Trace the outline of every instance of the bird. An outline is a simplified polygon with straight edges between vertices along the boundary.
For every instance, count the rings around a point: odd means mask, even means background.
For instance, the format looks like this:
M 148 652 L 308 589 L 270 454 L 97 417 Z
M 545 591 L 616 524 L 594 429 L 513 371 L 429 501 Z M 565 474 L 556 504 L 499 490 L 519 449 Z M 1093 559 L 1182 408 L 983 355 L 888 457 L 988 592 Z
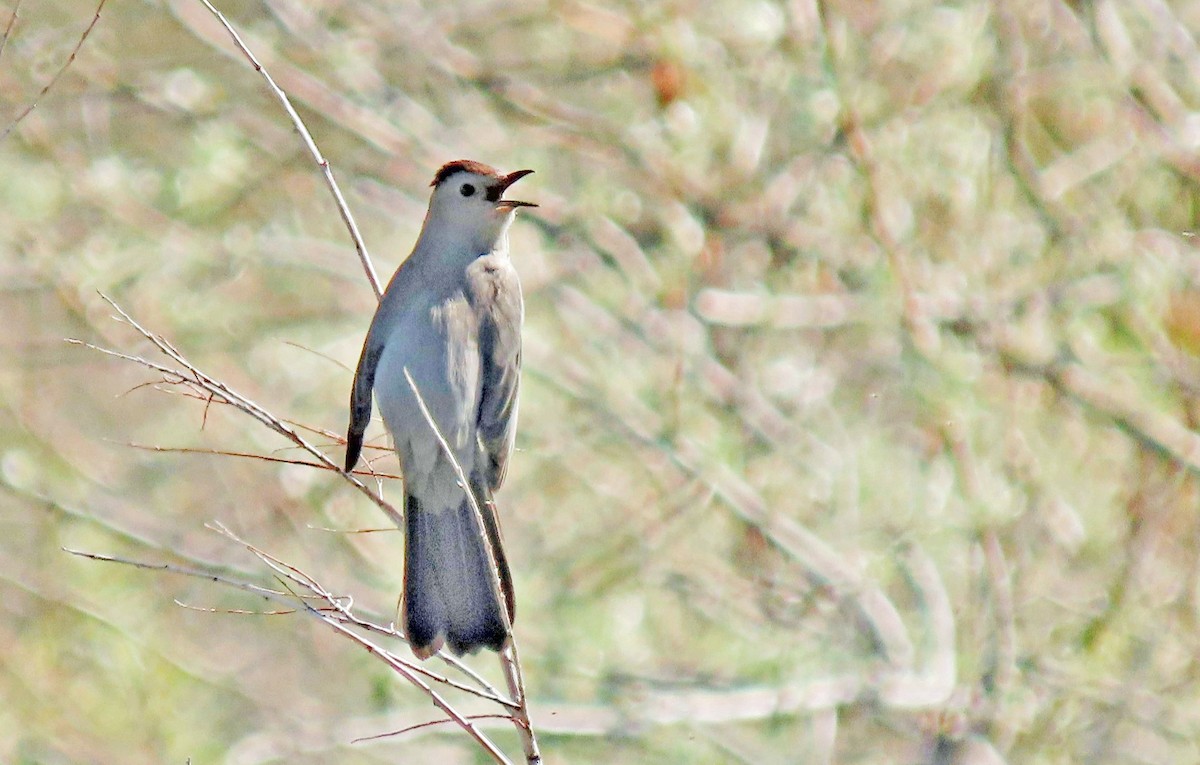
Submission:
M 509 641 L 515 609 L 512 578 L 503 543 L 494 494 L 504 481 L 514 447 L 518 411 L 524 307 L 519 278 L 509 256 L 508 232 L 518 209 L 538 205 L 504 198 L 505 191 L 533 170 L 504 173 L 474 160 L 456 160 L 443 165 L 434 176 L 428 209 L 412 252 L 395 272 L 377 306 L 361 352 L 351 392 L 345 471 L 350 474 L 359 460 L 374 398 L 401 464 L 404 490 L 405 549 L 402 612 L 403 631 L 415 655 L 424 660 L 445 647 L 459 656 L 485 647 L 500 652 Z

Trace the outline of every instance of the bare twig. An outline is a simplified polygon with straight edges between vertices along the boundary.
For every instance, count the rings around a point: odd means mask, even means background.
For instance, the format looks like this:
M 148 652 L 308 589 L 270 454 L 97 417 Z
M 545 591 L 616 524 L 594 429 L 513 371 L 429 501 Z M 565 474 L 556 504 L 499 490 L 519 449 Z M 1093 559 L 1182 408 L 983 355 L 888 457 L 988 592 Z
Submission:
M 400 736 L 413 731 L 457 722 L 450 718 L 444 718 L 406 726 L 398 730 L 353 739 L 351 743 L 358 743 Z M 495 719 L 512 720 L 511 715 L 491 714 L 484 715 L 464 715 L 465 718 L 473 721 L 489 719 Z
M 97 24 L 107 0 L 100 0 L 92 19 L 79 38 L 67 59 L 60 68 L 41 90 L 34 99 L 0 134 L 0 142 L 3 142 L 12 131 L 35 109 L 39 101 L 54 87 L 74 61 L 85 42 Z M 0 42 L 1 51 L 8 38 L 9 31 L 15 21 L 17 8 L 14 7 L 13 15 Z
M 12 11 L 10 17 L 0 38 L 0 55 L 1 57 L 6 46 L 17 19 L 22 0 L 16 0 Z
M 182 447 L 168 447 L 130 443 L 126 443 L 131 448 L 159 453 L 193 454 L 234 457 L 276 463 L 318 468 L 322 470 L 334 470 L 340 472 L 337 467 L 330 468 L 327 464 L 296 459 L 289 459 L 254 453 L 217 449 L 209 449 Z M 349 474 L 364 477 L 401 480 L 402 475 L 370 471 L 354 470 Z M 220 402 L 226 404 L 230 402 Z
M 353 641 L 384 662 L 411 684 L 421 689 L 435 705 L 467 732 L 497 763 L 512 763 L 484 733 L 450 704 L 420 676 L 428 674 L 411 662 L 402 659 L 347 627 L 344 622 L 310 606 L 305 599 L 300 600 L 307 611 L 323 621 L 341 635 Z M 215 524 L 214 528 L 231 540 L 245 547 L 284 580 L 320 596 L 338 613 L 344 614 L 350 609 L 322 587 L 315 579 L 293 565 L 288 564 L 243 540 L 221 524 Z
M 466 497 L 475 515 L 478 532 L 491 562 L 489 569 L 493 575 L 490 579 L 494 594 L 500 602 L 504 603 L 505 597 L 499 580 L 497 560 L 498 556 L 484 532 L 485 525 L 482 516 L 482 511 L 472 490 L 468 478 L 453 452 L 448 442 L 433 418 L 419 390 L 406 366 L 403 373 L 416 399 L 419 408 L 424 418 L 431 428 L 442 450 L 455 472 L 456 478 Z M 512 625 L 508 622 L 507 609 L 501 609 L 506 628 L 511 637 Z
M 530 719 L 525 688 L 515 638 L 513 638 L 500 652 L 499 657 L 511 697 L 517 702 L 517 708 L 513 710 L 511 716 L 522 742 L 527 765 L 539 765 L 542 761 L 536 736 Z
M 149 563 L 121 557 L 73 549 L 64 547 L 63 551 L 69 554 L 101 562 L 110 562 L 145 570 L 207 580 L 270 599 L 278 599 L 286 596 L 285 592 L 262 587 L 254 584 L 233 579 L 217 573 L 165 563 Z
M 235 45 L 261 75 L 288 115 L 310 154 L 320 168 L 340 214 L 349 232 L 364 271 L 377 299 L 381 298 L 383 293 L 382 287 L 354 218 L 336 181 L 330 163 L 323 155 L 284 91 L 280 88 L 223 14 L 208 0 L 200 0 L 228 32 Z
M 111 562 L 144 570 L 204 580 L 245 592 L 275 602 L 292 606 L 294 611 L 297 600 L 319 602 L 325 604 L 319 609 L 313 606 L 306 607 L 306 612 L 324 619 L 334 618 L 346 624 L 387 637 L 404 641 L 404 636 L 394 629 L 359 617 L 340 597 L 334 596 L 310 578 L 315 587 L 302 587 L 308 590 L 307 594 L 292 590 L 274 589 L 199 568 L 166 563 L 151 563 L 122 557 L 66 548 L 62 549 L 69 554 L 101 562 Z M 446 656 L 446 663 L 470 677 L 476 686 L 464 684 L 432 671 L 421 665 L 409 663 L 411 669 L 432 680 L 511 710 L 516 707 L 488 683 L 452 657 Z M 244 546 L 246 543 L 233 536 L 223 527 L 213 526 L 214 530 Z M 298 585 L 302 578 L 288 580 Z
M 338 472 L 345 480 L 370 499 L 396 524 L 403 525 L 403 515 L 353 475 L 343 472 L 332 459 L 279 418 L 222 382 L 202 371 L 188 360 L 163 337 L 151 332 L 139 324 L 112 299 L 101 293 L 102 299 L 109 303 L 122 319 L 136 330 L 162 353 L 183 369 L 175 368 L 140 357 L 115 351 L 77 340 L 68 341 L 113 357 L 133 362 L 162 373 L 168 383 L 188 385 L 236 408 L 287 439 L 316 459 L 319 465 Z
M 509 641 L 500 652 L 500 660 L 511 695 L 517 706 L 513 713 L 512 718 L 523 745 L 527 765 L 540 765 L 541 758 L 536 736 L 529 718 L 523 680 L 511 625 L 508 621 L 508 610 L 502 607 L 501 614 L 509 634 Z M 463 469 L 430 412 L 409 370 L 405 366 L 403 373 L 416 399 L 420 411 L 434 433 L 443 452 L 455 471 L 456 477 L 475 515 L 477 523 L 476 529 L 492 563 L 490 568 L 493 593 L 502 604 L 505 598 L 496 563 L 498 552 L 493 550 L 483 522 L 482 513 Z
M 297 612 L 296 608 L 279 609 L 267 611 L 244 609 L 236 609 L 196 606 L 175 598 L 173 601 L 176 605 L 186 610 L 194 611 L 202 613 L 236 615 L 259 616 L 280 616 L 291 615 Z

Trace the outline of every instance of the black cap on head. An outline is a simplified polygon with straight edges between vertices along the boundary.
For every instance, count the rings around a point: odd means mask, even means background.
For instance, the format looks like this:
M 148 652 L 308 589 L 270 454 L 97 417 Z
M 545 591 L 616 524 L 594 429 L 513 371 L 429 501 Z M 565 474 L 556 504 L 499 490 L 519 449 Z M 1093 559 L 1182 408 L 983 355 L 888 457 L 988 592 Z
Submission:
M 471 160 L 456 160 L 443 165 L 437 172 L 430 186 L 435 187 L 451 176 L 458 172 L 466 172 L 488 176 L 499 177 L 499 172 L 494 168 L 485 164 Z

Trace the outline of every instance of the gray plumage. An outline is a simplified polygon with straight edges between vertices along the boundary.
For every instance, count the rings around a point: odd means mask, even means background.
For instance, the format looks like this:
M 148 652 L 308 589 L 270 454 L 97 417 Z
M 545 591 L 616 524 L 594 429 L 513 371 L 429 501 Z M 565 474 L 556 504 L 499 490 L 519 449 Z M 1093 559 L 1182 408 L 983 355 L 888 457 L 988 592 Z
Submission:
M 444 166 L 436 176 L 428 213 L 414 251 L 392 278 L 378 307 L 365 342 L 352 389 L 346 465 L 349 472 L 358 459 L 374 396 L 397 451 L 404 475 L 406 526 L 404 628 L 415 653 L 424 659 L 445 644 L 458 655 L 485 646 L 499 651 L 507 639 L 514 614 L 512 583 L 492 494 L 504 480 L 515 437 L 521 356 L 520 345 L 523 305 L 518 277 L 508 257 L 508 230 L 516 208 L 531 204 L 501 199 L 504 190 L 530 170 L 503 176 L 479 162 L 459 161 Z M 459 483 L 454 465 L 422 411 L 404 373 L 407 369 L 436 426 L 469 482 L 466 491 Z

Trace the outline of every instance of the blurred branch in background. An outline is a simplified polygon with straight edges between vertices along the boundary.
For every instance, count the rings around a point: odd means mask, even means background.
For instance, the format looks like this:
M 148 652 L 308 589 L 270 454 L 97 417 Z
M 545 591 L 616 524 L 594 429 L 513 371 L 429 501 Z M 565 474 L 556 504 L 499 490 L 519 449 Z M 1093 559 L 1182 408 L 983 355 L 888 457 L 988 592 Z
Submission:
M 76 59 L 80 50 L 100 19 L 101 13 L 107 0 L 100 0 L 93 17 L 82 33 L 69 55 L 54 75 L 42 88 L 34 99 L 30 101 L 26 108 L 16 115 L 0 134 L 0 143 L 35 109 L 39 101 L 44 98 L 61 78 Z M 20 4 L 18 0 L 13 9 L 10 18 L 0 39 L 0 53 L 3 52 L 16 21 Z
M 95 291 L 110 295 L 214 381 L 307 427 L 274 419 L 317 451 L 340 438 L 349 376 L 373 305 L 313 163 L 333 159 L 344 200 L 382 272 L 392 270 L 414 240 L 431 171 L 464 155 L 505 167 L 533 167 L 538 212 L 511 232 L 527 306 L 520 440 L 502 502 L 506 543 L 527 618 L 518 628 L 531 708 L 549 762 L 821 763 L 1176 762 L 1195 760 L 1200 696 L 1200 449 L 1200 261 L 1197 257 L 1200 6 L 1193 2 L 726 0 L 706 4 L 581 2 L 317 4 L 279 0 L 239 7 L 230 20 L 322 151 L 307 150 L 203 2 L 110 5 L 46 97 L 34 98 L 80 43 L 80 7 L 56 1 L 21 5 L 0 56 L 0 96 L 14 113 L 38 103 L 0 146 L 0 355 L 0 486 L 14 507 L 0 530 L 0 758 L 6 761 L 467 762 L 479 752 L 459 727 L 436 724 L 351 745 L 349 740 L 430 723 L 428 696 L 397 691 L 391 669 L 289 619 L 221 619 L 147 596 L 144 572 L 64 560 L 59 548 L 102 550 L 257 582 L 261 574 L 227 569 L 228 541 L 195 531 L 214 517 L 279 558 L 356 594 L 355 614 L 390 614 L 401 568 L 399 533 L 343 534 L 320 529 L 370 529 L 397 467 L 382 447 L 356 493 L 326 479 L 328 465 L 279 429 L 251 427 L 184 365 L 133 352 L 183 376 L 211 406 L 134 392 L 145 372 L 61 346 L 67 335 L 105 349 L 130 347 Z M 521 743 L 492 700 L 455 698 L 455 708 L 505 752 Z M 172 597 L 236 611 L 247 596 L 189 578 L 173 580 Z M 189 450 L 188 456 L 114 448 L 110 439 Z
M 20 6 L 20 0 L 17 0 L 13 7 L 8 20 L 0 37 L 0 55 L 2 55 L 17 19 Z

